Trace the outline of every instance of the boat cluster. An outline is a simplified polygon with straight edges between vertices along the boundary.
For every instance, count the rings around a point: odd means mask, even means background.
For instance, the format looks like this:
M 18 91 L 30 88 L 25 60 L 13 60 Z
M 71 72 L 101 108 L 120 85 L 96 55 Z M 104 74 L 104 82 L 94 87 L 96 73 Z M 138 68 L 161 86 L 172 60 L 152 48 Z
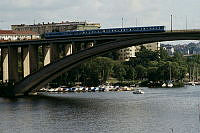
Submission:
M 133 87 L 129 87 L 125 86 L 124 87 L 116 86 L 110 86 L 100 85 L 102 86 L 94 87 L 84 87 L 80 86 L 74 87 L 69 88 L 65 86 L 61 86 L 56 88 L 43 88 L 38 91 L 42 92 L 97 92 L 112 91 L 133 91 L 137 88 Z

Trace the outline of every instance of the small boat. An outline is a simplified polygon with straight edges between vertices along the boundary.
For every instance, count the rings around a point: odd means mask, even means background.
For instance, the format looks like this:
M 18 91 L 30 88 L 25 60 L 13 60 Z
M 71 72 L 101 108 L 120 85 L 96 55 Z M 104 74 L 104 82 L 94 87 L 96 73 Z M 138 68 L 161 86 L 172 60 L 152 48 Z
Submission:
M 196 85 L 194 81 L 190 84 L 193 86 L 195 86 Z
M 144 91 L 142 89 L 138 89 L 134 91 L 133 90 L 133 94 L 144 94 Z
M 171 87 L 169 88 L 173 87 L 173 85 L 171 82 L 167 84 L 167 87 Z
M 164 84 L 163 82 L 162 87 L 166 87 L 167 86 L 165 82 Z

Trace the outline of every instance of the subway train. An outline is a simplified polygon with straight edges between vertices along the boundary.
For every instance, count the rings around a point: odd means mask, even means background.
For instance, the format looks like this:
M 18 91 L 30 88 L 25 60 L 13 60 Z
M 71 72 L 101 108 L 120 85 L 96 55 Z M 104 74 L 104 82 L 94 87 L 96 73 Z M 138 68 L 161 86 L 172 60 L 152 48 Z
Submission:
M 83 31 L 73 31 L 57 32 L 52 32 L 46 33 L 44 34 L 44 38 L 48 39 L 55 38 L 71 37 L 86 36 L 92 36 L 105 35 L 122 34 L 138 33 L 142 33 L 159 32 L 165 32 L 165 26 L 150 26 L 148 27 L 136 27 L 122 28 L 118 28 L 102 29 L 87 30 Z

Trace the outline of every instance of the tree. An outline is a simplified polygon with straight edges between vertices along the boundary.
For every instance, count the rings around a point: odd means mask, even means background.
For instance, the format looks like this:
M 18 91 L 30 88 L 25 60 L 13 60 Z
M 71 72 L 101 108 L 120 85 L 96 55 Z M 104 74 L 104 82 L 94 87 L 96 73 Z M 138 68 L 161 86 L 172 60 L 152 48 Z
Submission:
M 136 75 L 137 79 L 142 80 L 145 78 L 146 78 L 147 72 L 146 68 L 145 67 L 141 65 L 137 65 L 135 68 L 136 72 L 137 77 Z
M 126 75 L 123 77 L 127 80 L 134 80 L 136 75 L 135 69 L 132 67 L 128 65 L 124 65 L 125 67 Z
M 160 59 L 162 60 L 166 60 L 170 57 L 169 56 L 166 50 L 165 50 L 161 47 L 159 52 L 160 54 Z
M 147 74 L 148 76 L 148 80 L 151 81 L 159 81 L 159 79 L 160 81 L 159 76 L 157 76 L 158 74 L 157 70 L 159 69 L 156 67 L 149 67 L 148 70 L 148 74 Z
M 124 81 L 126 74 L 126 72 L 125 65 L 121 64 L 117 64 L 119 65 L 115 65 L 113 69 L 114 71 L 114 77 L 118 79 L 120 82 Z

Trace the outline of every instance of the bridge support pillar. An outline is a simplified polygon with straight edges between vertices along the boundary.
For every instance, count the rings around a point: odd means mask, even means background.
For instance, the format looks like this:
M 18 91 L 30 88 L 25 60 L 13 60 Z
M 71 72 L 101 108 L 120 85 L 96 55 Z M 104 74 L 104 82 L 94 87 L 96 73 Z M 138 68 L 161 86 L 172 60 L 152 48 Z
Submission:
M 38 67 L 38 46 L 30 45 L 27 47 L 22 47 L 22 53 L 23 69 L 23 76 L 25 77 L 34 72 L 37 71 Z
M 1 49 L 2 61 L 2 68 L 3 70 L 2 69 L 3 75 L 3 82 L 15 82 L 19 81 L 18 66 L 18 47 L 10 47 L 8 48 L 3 48 Z
M 8 58 L 8 48 L 2 48 L 1 51 L 1 58 L 2 64 L 1 62 L 2 66 L 2 70 L 3 78 L 3 82 L 8 82 L 9 78 L 9 70 L 8 63 L 9 65 Z
M 52 45 L 43 46 L 43 50 L 44 60 L 44 65 L 45 67 L 48 63 L 49 64 L 54 61 L 58 59 L 59 57 L 58 46 L 55 44 L 50 44 Z
M 80 43 L 80 50 L 84 50 L 85 48 L 85 43 Z
M 51 44 L 50 47 L 50 59 L 51 57 L 50 62 L 57 61 L 55 60 L 59 59 L 59 45 L 57 44 Z
M 73 53 L 77 52 L 76 43 L 74 42 L 72 42 L 72 53 Z
M 71 55 L 72 53 L 72 44 L 69 44 L 65 46 L 65 56 Z
M 50 57 L 50 46 L 43 46 L 43 50 L 44 60 L 44 66 L 48 65 L 48 63 L 49 65 L 51 60 Z

